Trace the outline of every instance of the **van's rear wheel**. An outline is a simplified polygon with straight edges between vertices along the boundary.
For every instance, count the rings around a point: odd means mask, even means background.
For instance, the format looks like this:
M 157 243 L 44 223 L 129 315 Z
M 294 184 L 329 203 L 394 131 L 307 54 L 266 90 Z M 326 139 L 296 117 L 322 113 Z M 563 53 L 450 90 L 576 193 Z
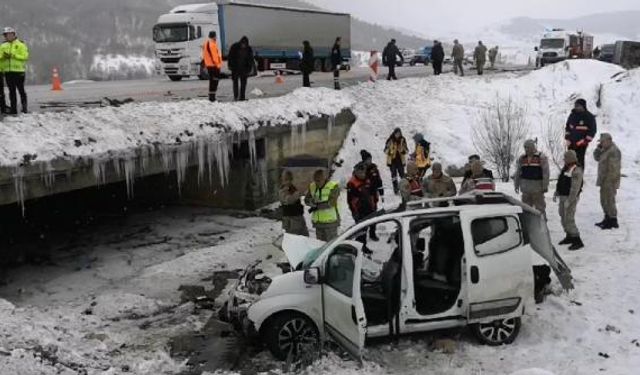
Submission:
M 518 316 L 517 318 L 498 320 L 488 323 L 475 324 L 471 326 L 472 331 L 481 343 L 491 346 L 497 346 L 506 344 L 510 344 L 515 340 L 519 333 L 521 325 L 521 320 Z
M 308 355 L 316 355 L 319 351 L 320 346 L 319 333 L 317 328 L 311 320 L 302 314 L 291 312 L 287 312 L 276 316 L 268 321 L 264 333 L 264 341 L 274 357 L 282 361 L 286 360 L 297 361 Z

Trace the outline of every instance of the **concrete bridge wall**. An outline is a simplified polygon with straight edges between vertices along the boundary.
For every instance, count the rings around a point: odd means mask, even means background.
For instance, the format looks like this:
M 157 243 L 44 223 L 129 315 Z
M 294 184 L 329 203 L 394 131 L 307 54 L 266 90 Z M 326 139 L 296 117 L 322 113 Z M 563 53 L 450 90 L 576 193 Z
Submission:
M 136 151 L 136 157 L 125 160 L 115 158 L 98 162 L 88 159 L 30 164 L 20 168 L 0 168 L 0 206 L 18 204 L 83 189 L 99 189 L 103 185 L 121 184 L 131 198 L 146 196 L 177 194 L 178 198 L 184 201 L 224 208 L 236 208 L 253 209 L 276 201 L 279 175 L 283 167 L 289 165 L 294 167 L 297 181 L 302 185 L 307 182 L 314 166 L 323 165 L 327 167 L 341 147 L 356 117 L 348 110 L 344 110 L 335 117 L 312 117 L 305 125 L 293 127 L 289 124 L 274 124 L 249 131 L 228 135 L 227 139 L 215 144 L 185 143 L 169 146 L 143 147 Z M 154 184 L 140 183 L 153 177 Z

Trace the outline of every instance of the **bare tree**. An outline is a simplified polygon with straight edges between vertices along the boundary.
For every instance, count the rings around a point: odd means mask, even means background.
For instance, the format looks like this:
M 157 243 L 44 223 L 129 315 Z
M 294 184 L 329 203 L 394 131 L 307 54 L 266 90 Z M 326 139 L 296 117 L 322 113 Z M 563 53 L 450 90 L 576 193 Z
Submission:
M 472 139 L 475 147 L 480 154 L 491 164 L 496 168 L 501 179 L 506 182 L 509 181 L 511 168 L 516 159 L 520 147 L 527 135 L 528 124 L 526 120 L 526 110 L 515 102 L 510 96 L 505 100 L 496 95 L 496 101 L 480 115 L 479 122 L 479 126 L 473 128 Z
M 546 122 L 542 125 L 543 145 L 546 150 L 549 157 L 558 170 L 561 170 L 564 164 L 564 153 L 566 148 L 565 143 L 565 132 L 564 125 L 561 115 L 553 114 L 548 117 Z

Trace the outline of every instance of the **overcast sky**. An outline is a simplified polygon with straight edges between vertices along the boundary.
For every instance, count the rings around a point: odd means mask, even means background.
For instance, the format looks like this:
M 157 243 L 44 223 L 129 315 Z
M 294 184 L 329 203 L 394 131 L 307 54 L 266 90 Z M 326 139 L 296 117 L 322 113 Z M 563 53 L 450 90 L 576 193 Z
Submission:
M 332 10 L 346 12 L 364 20 L 381 24 L 402 27 L 420 32 L 426 35 L 433 33 L 441 33 L 450 31 L 467 32 L 477 30 L 484 26 L 490 25 L 519 16 L 528 16 L 538 18 L 568 18 L 602 12 L 625 10 L 640 10 L 640 0 L 307 0 L 310 2 Z

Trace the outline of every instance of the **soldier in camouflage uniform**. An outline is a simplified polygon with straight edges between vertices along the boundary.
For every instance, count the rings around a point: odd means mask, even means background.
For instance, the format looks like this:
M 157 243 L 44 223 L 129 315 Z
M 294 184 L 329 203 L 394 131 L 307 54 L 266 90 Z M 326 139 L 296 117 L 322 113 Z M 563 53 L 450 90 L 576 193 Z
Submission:
M 601 203 L 605 216 L 604 220 L 596 225 L 603 229 L 619 228 L 617 217 L 616 194 L 620 186 L 621 172 L 621 153 L 619 149 L 612 139 L 611 135 L 607 133 L 602 133 L 600 139 L 599 145 L 594 152 L 594 158 L 598 163 L 598 173 L 597 184 L 600 188 L 600 197 Z
M 583 184 L 583 171 L 578 162 L 578 158 L 574 150 L 570 150 L 564 153 L 564 160 L 565 164 L 559 176 L 555 195 L 554 196 L 554 202 L 559 199 L 559 212 L 563 228 L 567 236 L 558 244 L 563 245 L 570 245 L 569 250 L 573 251 L 581 249 L 584 245 L 580 237 L 580 233 L 576 225 L 575 218 L 576 210 Z

